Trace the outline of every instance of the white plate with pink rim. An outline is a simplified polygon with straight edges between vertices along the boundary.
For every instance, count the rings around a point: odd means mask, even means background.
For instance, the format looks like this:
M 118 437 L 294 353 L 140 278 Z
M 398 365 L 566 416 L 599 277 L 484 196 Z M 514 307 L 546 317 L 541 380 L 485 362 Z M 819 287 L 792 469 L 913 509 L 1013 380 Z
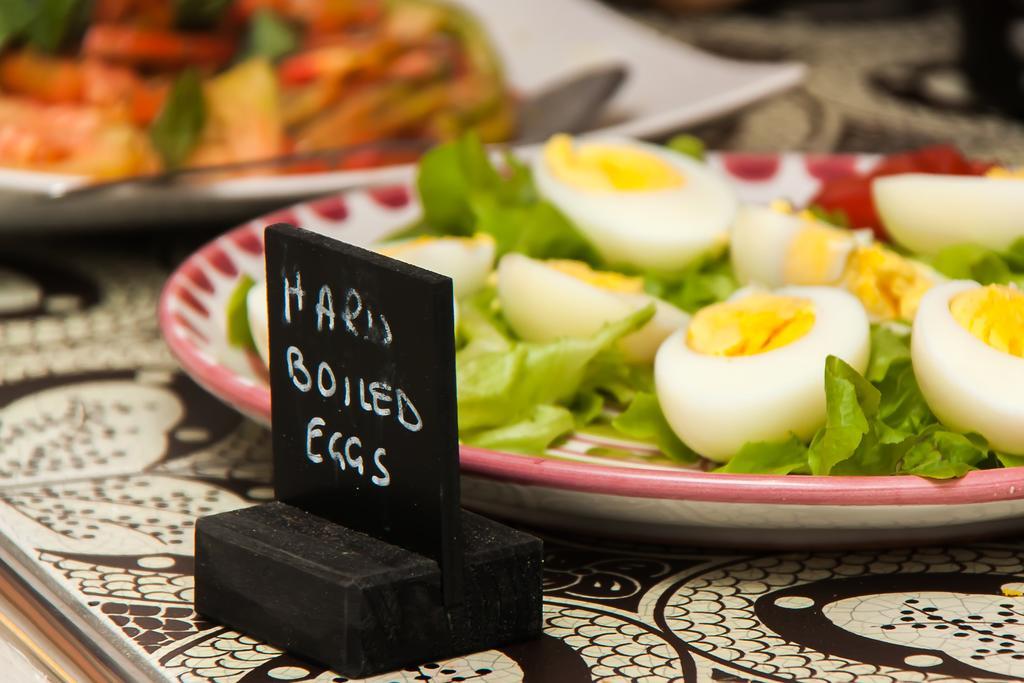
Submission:
M 712 55 L 656 32 L 593 0 L 518 0 L 509 3 L 492 0 L 450 0 L 474 13 L 488 31 L 503 61 L 510 88 L 526 97 L 571 75 L 599 65 L 618 63 L 626 66 L 630 76 L 611 101 L 595 132 L 636 137 L 664 134 L 729 112 L 798 84 L 804 76 L 804 65 L 792 62 L 763 63 L 731 60 Z M 96 227 L 133 229 L 178 226 L 189 221 L 223 222 L 240 220 L 299 200 L 350 187 L 409 181 L 413 169 L 405 165 L 382 168 L 281 176 L 256 175 L 198 185 L 139 186 L 116 196 L 86 195 L 70 200 L 50 200 L 39 196 L 84 182 L 84 178 L 0 168 L 0 231 L 92 228 Z
M 536 525 L 604 535 L 681 543 L 778 548 L 816 548 L 914 544 L 968 539 L 1024 529 L 1024 468 L 977 471 L 957 481 L 939 482 L 910 476 L 832 477 L 715 474 L 698 469 L 651 465 L 651 447 L 595 435 L 575 435 L 546 458 L 463 447 L 461 451 L 463 504 L 483 512 Z M 253 419 L 269 423 L 270 395 L 261 361 L 226 345 L 224 305 L 242 273 L 263 277 L 263 226 L 282 220 L 356 244 L 371 243 L 408 224 L 418 215 L 417 201 L 406 185 L 392 188 L 350 192 L 305 203 L 243 225 L 208 244 L 186 260 L 168 280 L 159 304 L 160 326 L 171 349 L 184 368 L 200 385 Z M 800 205 L 812 196 L 821 179 L 871 167 L 873 156 L 843 156 L 714 154 L 708 161 L 732 180 L 744 201 L 765 202 L 782 196 Z M 631 451 L 633 461 L 590 455 L 595 447 Z

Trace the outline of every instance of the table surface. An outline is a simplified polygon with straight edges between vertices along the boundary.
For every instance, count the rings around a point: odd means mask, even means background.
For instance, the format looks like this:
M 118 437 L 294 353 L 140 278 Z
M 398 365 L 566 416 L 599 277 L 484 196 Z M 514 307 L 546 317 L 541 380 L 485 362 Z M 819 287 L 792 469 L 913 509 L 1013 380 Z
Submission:
M 257 681 L 343 681 L 340 677 L 204 620 L 192 608 L 192 528 L 195 517 L 269 499 L 269 434 L 205 394 L 178 370 L 160 338 L 155 319 L 156 297 L 171 267 L 214 232 L 191 229 L 168 234 L 19 239 L 0 248 L 0 273 L 18 273 L 20 284 L 0 278 L 0 547 L 6 560 L 59 605 L 55 610 L 97 642 L 96 651 L 138 675 L 176 680 Z M 545 634 L 542 640 L 419 667 L 374 679 L 382 681 L 544 680 L 835 681 L 1011 680 L 1024 678 L 1024 598 L 1005 598 L 1003 589 L 1024 585 L 1024 542 L 1013 539 L 968 546 L 840 553 L 754 553 L 648 546 L 545 534 Z M 1020 162 L 1024 157 L 1022 126 L 978 108 L 957 84 L 955 22 L 942 11 L 919 18 L 821 25 L 790 12 L 783 17 L 736 14 L 684 20 L 646 12 L 638 18 L 710 50 L 736 57 L 802 59 L 812 66 L 807 86 L 698 129 L 713 148 L 888 151 L 952 138 L 970 153 Z M 26 289 L 43 293 L 38 303 L 12 294 Z

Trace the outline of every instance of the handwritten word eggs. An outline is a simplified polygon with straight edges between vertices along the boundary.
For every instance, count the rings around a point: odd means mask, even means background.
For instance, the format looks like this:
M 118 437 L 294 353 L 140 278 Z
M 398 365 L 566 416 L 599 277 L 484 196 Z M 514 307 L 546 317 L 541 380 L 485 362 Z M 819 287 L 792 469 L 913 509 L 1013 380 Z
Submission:
M 910 173 L 883 177 L 873 180 L 872 192 L 879 215 L 889 234 L 897 242 L 909 250 L 923 254 L 933 254 L 947 246 L 973 242 L 993 249 L 1005 249 L 1024 234 L 1024 174 L 994 168 L 987 176 L 965 176 Z
M 925 295 L 914 321 L 912 341 L 912 364 L 922 393 L 930 408 L 944 425 L 959 431 L 975 432 L 987 439 L 992 448 L 1012 454 L 1024 454 L 1024 294 L 1015 288 L 999 285 L 982 286 L 973 281 L 954 281 L 942 284 Z
M 771 294 L 753 290 L 742 291 L 731 300 L 706 307 L 694 314 L 687 327 L 666 338 L 655 357 L 655 379 L 657 395 L 669 425 L 686 445 L 712 461 L 726 462 L 748 442 L 786 440 L 791 433 L 806 441 L 825 422 L 826 406 L 823 378 L 826 357 L 834 354 L 862 372 L 869 359 L 869 323 L 863 307 L 851 294 L 833 287 L 785 287 Z
M 595 271 L 583 262 L 563 260 L 539 261 L 520 254 L 510 253 L 501 258 L 497 269 L 498 297 L 503 314 L 516 334 L 524 340 L 539 342 L 565 337 L 593 335 L 605 324 L 619 320 L 652 303 L 656 305 L 656 315 L 644 327 L 621 340 L 620 347 L 628 362 L 650 362 L 662 340 L 687 322 L 688 316 L 678 308 L 644 293 L 642 279 L 613 272 Z
M 737 205 L 735 194 L 727 183 L 703 163 L 663 147 L 627 140 L 616 139 L 575 142 L 568 136 L 560 135 L 552 138 L 534 160 L 533 171 L 539 192 L 571 218 L 609 264 L 662 271 L 682 267 L 703 255 L 723 249 L 728 241 L 728 233 Z

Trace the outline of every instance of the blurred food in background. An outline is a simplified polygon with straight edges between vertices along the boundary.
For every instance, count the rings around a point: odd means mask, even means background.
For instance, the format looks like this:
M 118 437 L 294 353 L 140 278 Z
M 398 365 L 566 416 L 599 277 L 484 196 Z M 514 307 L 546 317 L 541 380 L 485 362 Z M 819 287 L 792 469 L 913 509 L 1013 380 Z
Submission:
M 448 5 L 428 0 L 3 0 L 0 4 L 0 166 L 108 179 L 184 166 L 228 163 L 396 138 L 447 140 L 472 127 L 488 142 L 509 138 L 515 129 L 514 102 L 502 79 L 501 67 L 486 35 L 471 16 Z M 346 169 L 407 160 L 394 152 L 370 152 L 345 159 Z

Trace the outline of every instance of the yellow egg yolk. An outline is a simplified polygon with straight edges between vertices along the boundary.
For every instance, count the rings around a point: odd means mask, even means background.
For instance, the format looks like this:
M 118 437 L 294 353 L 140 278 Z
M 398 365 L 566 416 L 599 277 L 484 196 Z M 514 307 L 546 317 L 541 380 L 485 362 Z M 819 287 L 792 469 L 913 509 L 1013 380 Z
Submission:
M 1007 179 L 1024 180 L 1024 166 L 1010 168 L 997 166 L 991 168 L 985 173 L 985 177 L 996 179 Z
M 643 292 L 643 278 L 627 276 L 617 272 L 599 271 L 593 269 L 585 263 L 573 260 L 556 260 L 546 261 L 547 265 L 557 271 L 581 281 L 606 290 L 624 293 L 638 294 Z
M 860 300 L 869 314 L 876 319 L 889 320 L 909 320 L 913 318 L 922 297 L 934 284 L 934 280 L 923 266 L 877 244 L 856 248 L 848 261 L 842 282 L 843 286 Z
M 786 254 L 783 266 L 783 281 L 789 284 L 810 285 L 831 284 L 838 280 L 842 273 L 851 249 L 853 237 L 849 231 L 831 226 L 801 214 L 802 222 L 800 229 L 791 242 Z
M 420 236 L 414 238 L 375 248 L 377 252 L 383 255 L 399 259 L 417 249 L 440 240 L 440 238 L 431 236 Z M 492 236 L 484 233 L 480 233 L 470 237 L 444 237 L 445 241 L 453 241 L 468 247 L 495 242 Z
M 690 348 L 702 354 L 720 356 L 744 356 L 757 354 L 779 348 L 798 340 L 810 331 L 815 321 L 815 312 L 812 302 L 801 298 L 757 293 L 736 300 L 711 305 L 700 310 L 692 317 L 687 333 L 687 343 Z
M 993 348 L 1018 357 L 1024 357 L 1024 293 L 1014 288 L 1003 285 L 990 285 L 964 291 L 953 297 L 950 303 L 950 311 L 955 320 L 967 331 Z
M 679 188 L 685 184 L 685 177 L 673 166 L 652 153 L 628 146 L 593 143 L 587 143 L 575 146 L 571 137 L 563 134 L 552 137 L 543 148 L 544 160 L 553 175 L 566 184 L 581 190 L 600 191 L 652 191 Z

